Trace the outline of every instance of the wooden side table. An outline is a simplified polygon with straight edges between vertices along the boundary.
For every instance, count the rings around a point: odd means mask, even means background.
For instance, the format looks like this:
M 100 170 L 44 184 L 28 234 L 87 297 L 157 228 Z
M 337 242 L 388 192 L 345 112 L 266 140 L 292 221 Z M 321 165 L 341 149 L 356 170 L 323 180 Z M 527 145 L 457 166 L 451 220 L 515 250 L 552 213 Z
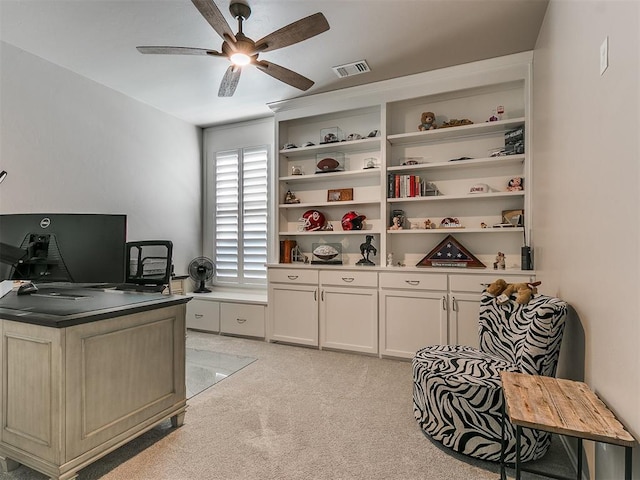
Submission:
M 530 469 L 524 469 L 520 464 L 520 438 L 523 427 L 531 428 L 578 438 L 578 452 L 577 479 L 582 480 L 582 439 L 618 445 L 625 448 L 625 480 L 632 480 L 632 448 L 638 443 L 608 408 L 586 384 L 570 380 L 511 372 L 501 372 L 501 376 L 504 399 L 502 419 L 501 479 L 506 480 L 504 456 L 506 447 L 505 423 L 507 414 L 512 424 L 516 426 L 516 459 L 515 468 L 516 480 L 520 480 L 522 471 L 559 479 L 567 478 Z

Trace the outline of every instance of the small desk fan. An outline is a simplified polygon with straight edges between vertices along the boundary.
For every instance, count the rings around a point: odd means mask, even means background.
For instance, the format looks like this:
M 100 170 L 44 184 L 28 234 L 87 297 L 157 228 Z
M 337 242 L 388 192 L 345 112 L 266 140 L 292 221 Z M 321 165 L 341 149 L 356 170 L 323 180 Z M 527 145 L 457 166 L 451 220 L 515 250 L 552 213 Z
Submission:
M 206 257 L 197 257 L 191 261 L 188 267 L 188 273 L 191 279 L 192 279 L 196 282 L 198 286 L 194 293 L 208 293 L 212 290 L 206 289 L 205 283 L 213 277 L 215 267 L 212 260 Z

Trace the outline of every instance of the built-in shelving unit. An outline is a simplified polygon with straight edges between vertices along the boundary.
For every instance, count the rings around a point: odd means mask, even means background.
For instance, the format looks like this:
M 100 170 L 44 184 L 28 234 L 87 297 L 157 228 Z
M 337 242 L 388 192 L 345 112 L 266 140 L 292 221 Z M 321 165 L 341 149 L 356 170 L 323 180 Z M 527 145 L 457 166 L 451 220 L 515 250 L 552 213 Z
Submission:
M 419 347 L 435 343 L 477 346 L 480 293 L 487 284 L 501 277 L 510 282 L 530 282 L 535 272 L 520 269 L 520 248 L 530 235 L 531 155 L 529 145 L 531 54 L 516 55 L 351 89 L 295 99 L 270 105 L 276 114 L 277 159 L 274 186 L 277 193 L 273 214 L 277 225 L 269 265 L 269 310 L 266 339 L 272 341 L 411 359 Z M 488 268 L 424 267 L 416 265 L 450 235 Z M 342 248 L 342 264 L 321 264 L 312 252 L 324 243 Z M 311 209 L 325 216 L 329 230 L 307 231 L 300 219 Z M 504 152 L 506 133 L 518 128 L 524 128 L 524 151 Z M 366 216 L 363 230 L 343 230 L 340 219 L 350 210 Z M 437 125 L 463 125 L 419 132 L 422 112 L 435 112 Z M 366 138 L 319 145 L 327 129 L 340 130 L 345 137 L 360 135 Z M 334 157 L 341 161 L 338 171 L 316 173 L 316 161 Z M 294 258 L 276 247 L 295 244 L 302 252 Z M 328 190 L 345 190 L 346 197 L 336 202 Z M 369 239 L 376 250 L 368 258 L 374 265 L 364 263 Z M 520 177 L 523 189 L 508 188 L 511 178 Z M 499 270 L 498 251 L 505 254 L 505 270 Z M 400 230 L 393 223 L 394 214 L 405 218 Z M 504 215 L 522 220 L 505 227 Z M 302 145 L 313 142 L 315 146 L 284 148 L 287 144 Z M 505 107 L 501 119 L 497 117 L 498 106 Z M 291 193 L 299 203 L 292 203 Z
M 486 264 L 492 264 L 498 251 L 506 254 L 511 269 L 519 269 L 520 248 L 530 233 L 530 218 L 523 214 L 522 222 L 511 228 L 492 228 L 504 223 L 503 212 L 530 211 L 531 158 L 528 148 L 530 142 L 528 128 L 530 95 L 528 67 L 510 65 L 505 67 L 469 70 L 464 74 L 436 78 L 431 85 L 428 80 L 394 88 L 385 86 L 378 97 L 372 89 L 368 95 L 327 94 L 284 102 L 272 107 L 276 113 L 276 141 L 278 145 L 276 202 L 277 242 L 292 240 L 309 259 L 314 245 L 324 241 L 342 244 L 344 266 L 354 266 L 362 257 L 354 236 L 372 234 L 378 252 L 376 263 L 384 267 L 387 254 L 393 254 L 394 262 L 412 267 L 447 235 L 454 235 L 469 250 Z M 326 218 L 329 230 L 305 232 L 301 219 L 308 210 L 319 210 Z M 519 128 L 524 130 L 524 152 L 499 152 L 505 145 L 505 133 Z M 364 231 L 344 231 L 340 219 L 350 210 L 366 216 Z M 342 161 L 338 171 L 315 173 L 318 159 L 334 156 Z M 421 113 L 434 111 L 438 128 L 420 132 Z M 352 190 L 352 200 L 329 201 L 328 190 Z M 337 131 L 350 140 L 321 144 L 325 131 Z M 444 219 L 453 219 L 465 228 L 425 228 L 425 224 L 439 226 Z M 391 229 L 393 214 L 400 210 L 405 219 L 401 230 Z M 522 178 L 523 190 L 508 189 L 510 178 Z M 285 198 L 290 191 L 299 203 L 286 203 Z M 437 194 L 425 189 L 427 182 L 437 189 Z M 403 181 L 402 189 L 389 183 Z M 273 263 L 281 262 L 279 257 L 271 259 Z M 442 128 L 453 123 L 463 125 Z

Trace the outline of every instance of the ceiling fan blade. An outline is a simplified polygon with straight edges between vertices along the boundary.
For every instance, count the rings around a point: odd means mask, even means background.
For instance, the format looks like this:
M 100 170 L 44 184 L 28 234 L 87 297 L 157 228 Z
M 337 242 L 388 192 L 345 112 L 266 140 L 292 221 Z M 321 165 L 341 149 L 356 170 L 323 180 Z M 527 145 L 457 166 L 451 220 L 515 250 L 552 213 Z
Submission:
M 141 54 L 167 54 L 190 55 L 201 55 L 224 56 L 222 53 L 213 50 L 198 48 L 186 47 L 164 46 L 138 46 L 137 49 Z
M 237 41 L 235 35 L 229 26 L 226 20 L 216 5 L 213 0 L 192 0 L 192 2 L 202 15 L 219 35 L 225 40 L 230 40 L 234 45 Z
M 242 70 L 239 66 L 232 65 L 228 67 L 228 68 L 224 76 L 218 91 L 218 97 L 229 97 L 233 96 L 239 81 Z
M 330 29 L 327 19 L 322 13 L 317 13 L 292 23 L 264 37 L 256 42 L 256 52 L 263 52 L 270 51 L 297 43 L 310 38 Z
M 299 74 L 279 65 L 263 60 L 253 63 L 256 67 L 274 78 L 290 85 L 304 91 L 308 90 L 314 83 L 313 81 Z

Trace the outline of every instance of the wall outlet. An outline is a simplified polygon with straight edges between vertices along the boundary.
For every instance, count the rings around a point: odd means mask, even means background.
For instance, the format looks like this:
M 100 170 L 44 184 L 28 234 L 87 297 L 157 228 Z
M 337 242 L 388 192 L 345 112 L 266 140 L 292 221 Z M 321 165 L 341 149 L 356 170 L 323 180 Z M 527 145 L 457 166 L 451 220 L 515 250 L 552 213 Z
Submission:
M 606 36 L 600 47 L 600 75 L 603 75 L 608 67 L 608 48 L 609 50 L 608 41 L 608 36 Z

